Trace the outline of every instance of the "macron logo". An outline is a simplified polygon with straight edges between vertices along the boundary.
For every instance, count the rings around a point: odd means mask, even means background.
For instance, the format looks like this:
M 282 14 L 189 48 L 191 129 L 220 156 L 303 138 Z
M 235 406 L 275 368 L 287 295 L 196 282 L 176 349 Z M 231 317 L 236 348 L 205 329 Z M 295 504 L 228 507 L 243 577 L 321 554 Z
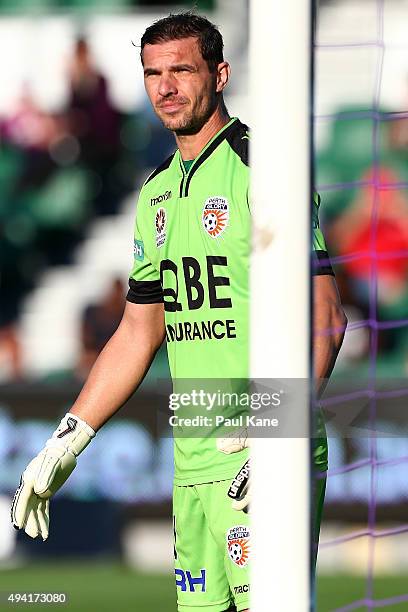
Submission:
M 168 200 L 172 197 L 172 192 L 173 191 L 169 190 L 159 196 L 154 198 L 151 198 L 150 205 L 153 206 L 154 206 Z

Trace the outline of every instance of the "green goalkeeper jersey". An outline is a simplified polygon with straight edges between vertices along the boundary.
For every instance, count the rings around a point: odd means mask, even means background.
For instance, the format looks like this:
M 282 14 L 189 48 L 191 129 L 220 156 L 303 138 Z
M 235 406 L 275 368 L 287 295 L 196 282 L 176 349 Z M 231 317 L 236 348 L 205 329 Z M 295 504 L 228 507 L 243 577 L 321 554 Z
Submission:
M 206 145 L 187 171 L 178 150 L 149 176 L 142 188 L 137 208 L 134 241 L 134 264 L 129 281 L 128 300 L 135 303 L 164 303 L 168 357 L 174 386 L 181 380 L 247 380 L 249 364 L 249 279 L 250 223 L 248 146 L 248 128 L 234 117 Z M 175 436 L 175 484 L 188 485 L 233 478 L 245 458 L 242 453 L 226 456 L 217 450 L 214 430 L 210 428 L 200 437 Z M 324 254 L 324 240 L 317 225 L 317 199 L 314 221 L 314 249 Z M 323 266 L 317 273 L 329 273 Z

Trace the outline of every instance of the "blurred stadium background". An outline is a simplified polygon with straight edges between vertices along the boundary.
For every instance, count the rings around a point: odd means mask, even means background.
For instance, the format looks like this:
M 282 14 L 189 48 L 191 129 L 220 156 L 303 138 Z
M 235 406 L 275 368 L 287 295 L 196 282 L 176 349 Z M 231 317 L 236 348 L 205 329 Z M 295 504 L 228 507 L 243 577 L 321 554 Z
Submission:
M 93 362 L 120 319 L 132 257 L 133 223 L 138 190 L 146 175 L 173 149 L 173 140 L 157 122 L 145 99 L 137 47 L 146 25 L 172 10 L 192 7 L 192 2 L 117 0 L 0 0 L 0 233 L 0 591 L 68 592 L 70 610 L 175 610 L 172 564 L 171 494 L 172 444 L 156 422 L 157 380 L 169 377 L 165 352 L 161 350 L 139 392 L 102 431 L 80 459 L 79 468 L 53 502 L 51 536 L 45 545 L 14 531 L 9 524 L 9 504 L 23 468 L 37 452 L 74 399 Z M 343 390 L 352 379 L 366 387 L 376 377 L 382 380 L 406 379 L 408 368 L 408 111 L 408 86 L 408 0 L 328 0 L 318 5 L 316 62 L 316 182 L 322 198 L 321 218 L 350 324 L 334 378 Z M 408 562 L 406 524 L 408 437 L 340 437 L 330 425 L 330 475 L 319 563 L 318 611 L 373 608 L 365 599 L 387 600 L 408 592 L 406 582 Z M 231 112 L 249 124 L 248 59 L 248 2 L 244 0 L 205 0 L 195 3 L 222 29 L 234 74 L 226 102 Z M 382 424 L 388 430 L 406 425 L 401 421 Z M 408 610 L 407 602 L 394 605 L 395 610 Z M 404 396 L 395 410 L 403 415 Z M 271 78 L 265 57 L 265 78 Z

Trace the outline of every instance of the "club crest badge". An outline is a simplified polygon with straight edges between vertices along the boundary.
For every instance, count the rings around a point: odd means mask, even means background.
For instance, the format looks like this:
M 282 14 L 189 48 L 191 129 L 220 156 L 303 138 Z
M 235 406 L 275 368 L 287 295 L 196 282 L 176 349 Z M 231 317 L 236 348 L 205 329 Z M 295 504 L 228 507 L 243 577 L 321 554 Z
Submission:
M 166 238 L 166 234 L 167 214 L 165 208 L 159 208 L 156 213 L 155 218 L 156 240 L 156 244 L 157 248 L 162 247 L 165 242 Z
M 245 526 L 240 525 L 230 528 L 227 532 L 226 537 L 228 554 L 232 562 L 241 568 L 246 566 L 249 560 L 250 552 L 250 535 L 249 528 Z
M 206 232 L 213 238 L 217 238 L 224 232 L 228 225 L 229 221 L 229 206 L 228 201 L 226 198 L 219 196 L 215 196 L 207 199 L 204 205 L 202 217 L 203 226 Z

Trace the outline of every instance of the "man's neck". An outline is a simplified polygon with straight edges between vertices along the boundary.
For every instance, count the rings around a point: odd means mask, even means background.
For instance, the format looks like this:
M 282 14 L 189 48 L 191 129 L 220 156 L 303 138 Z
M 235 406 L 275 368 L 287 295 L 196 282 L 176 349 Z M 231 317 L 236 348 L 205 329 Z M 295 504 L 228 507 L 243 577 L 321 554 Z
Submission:
M 227 110 L 217 106 L 217 109 L 197 134 L 189 135 L 175 135 L 177 144 L 183 160 L 191 160 L 195 159 L 206 145 L 230 120 Z

